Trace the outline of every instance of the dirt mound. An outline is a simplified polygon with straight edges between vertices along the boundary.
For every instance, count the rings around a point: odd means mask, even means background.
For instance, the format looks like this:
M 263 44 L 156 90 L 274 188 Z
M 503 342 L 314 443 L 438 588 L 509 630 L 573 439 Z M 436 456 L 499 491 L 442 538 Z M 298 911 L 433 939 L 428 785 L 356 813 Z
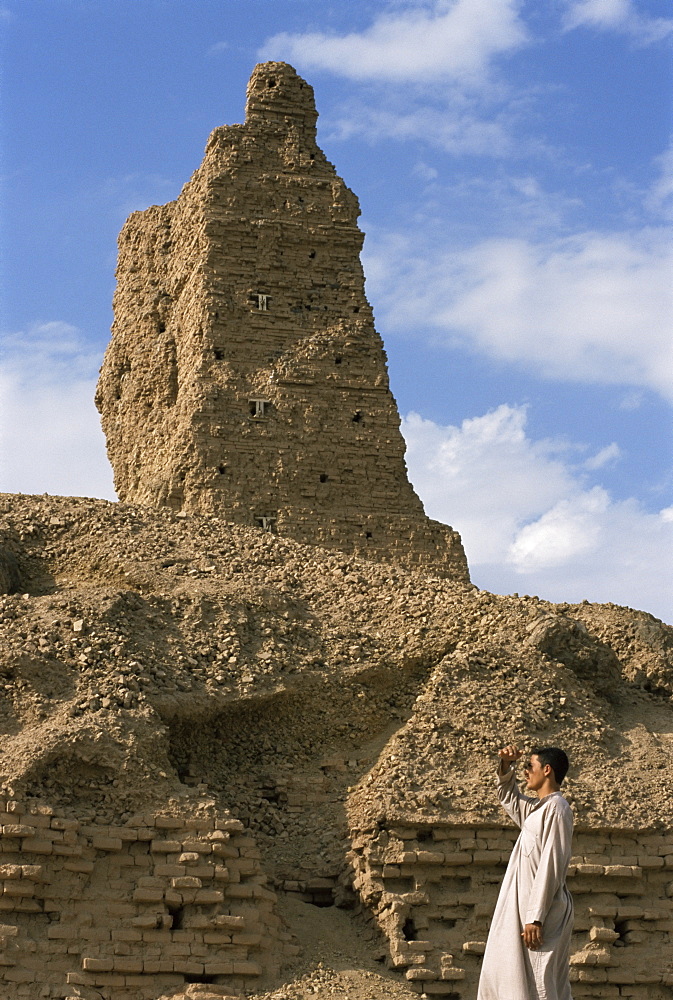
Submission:
M 666 819 L 670 805 L 657 789 L 657 761 L 665 762 L 673 675 L 671 629 L 644 613 L 616 607 L 551 605 L 534 598 L 499 597 L 400 568 L 360 561 L 221 521 L 92 500 L 9 497 L 3 498 L 3 546 L 21 589 L 2 600 L 4 698 L 2 708 L 4 774 L 36 795 L 47 793 L 81 811 L 84 802 L 100 818 L 135 808 L 149 781 L 159 801 L 186 780 L 207 776 L 212 788 L 241 786 L 236 803 L 272 836 L 279 822 L 268 802 L 263 819 L 238 777 L 253 768 L 309 767 L 353 746 L 373 745 L 349 777 L 367 781 L 351 799 L 351 809 L 411 808 L 475 819 L 495 816 L 481 771 L 499 738 L 565 742 L 574 760 L 572 784 L 582 788 L 593 817 L 616 825 L 629 815 L 647 825 Z M 620 793 L 621 817 L 603 787 L 600 769 L 618 760 L 623 775 L 632 767 L 639 792 L 632 803 Z M 629 741 L 629 731 L 640 726 L 652 729 L 651 739 Z
M 354 832 L 402 824 L 467 826 L 502 822 L 492 795 L 492 753 L 504 738 L 529 747 L 552 742 L 567 747 L 573 765 L 566 789 L 580 828 L 634 831 L 671 829 L 673 810 L 666 778 L 673 766 L 673 630 L 650 615 L 611 605 L 553 605 L 533 597 L 501 597 L 427 575 L 345 556 L 214 519 L 94 500 L 4 495 L 0 500 L 0 546 L 13 575 L 0 602 L 0 677 L 5 697 L 0 702 L 2 792 L 37 806 L 46 802 L 71 822 L 135 826 L 139 812 L 160 809 L 167 816 L 214 809 L 240 819 L 255 839 L 270 885 L 302 905 L 356 907 L 349 857 Z M 312 965 L 296 967 L 294 985 L 259 981 L 269 1000 L 295 996 L 407 997 L 409 988 L 377 967 L 340 968 L 333 950 L 317 949 Z M 306 939 L 306 920 L 288 910 L 286 941 Z M 372 962 L 386 952 L 376 931 L 363 947 Z M 206 980 L 164 994 L 206 997 Z

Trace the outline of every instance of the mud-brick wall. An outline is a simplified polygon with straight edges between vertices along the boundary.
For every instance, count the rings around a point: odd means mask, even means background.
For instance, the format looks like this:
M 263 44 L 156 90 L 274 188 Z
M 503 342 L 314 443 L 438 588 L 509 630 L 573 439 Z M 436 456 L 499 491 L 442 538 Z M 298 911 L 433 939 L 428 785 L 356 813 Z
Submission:
M 203 163 L 172 204 L 132 214 L 120 236 L 112 338 L 104 360 L 96 396 L 119 497 L 125 501 L 161 506 L 269 529 L 299 541 L 424 569 L 467 585 L 470 576 L 460 537 L 450 527 L 428 519 L 407 475 L 398 409 L 389 387 L 385 353 L 365 293 L 358 202 L 316 144 L 316 112 L 312 88 L 286 63 L 267 63 L 256 67 L 249 84 L 245 124 L 218 128 L 211 134 Z
M 188 983 L 203 982 L 230 986 L 233 993 L 252 986 L 264 975 L 275 973 L 283 957 L 297 952 L 275 911 L 275 894 L 267 888 L 254 840 L 245 834 L 240 820 L 217 816 L 140 815 L 126 826 L 87 826 L 58 816 L 51 807 L 0 800 L 0 982 L 1 997 L 34 998 L 70 996 L 74 985 L 94 987 L 107 1000 L 153 1000 L 165 990 Z
M 517 831 L 493 827 L 397 826 L 386 829 L 356 832 L 353 841 L 354 887 L 389 943 L 391 965 L 402 971 L 415 991 L 455 1000 L 474 998 L 491 915 Z M 571 967 L 574 997 L 610 998 L 631 997 L 641 1000 L 673 999 L 673 834 L 591 831 L 576 833 L 568 883 L 576 905 Z

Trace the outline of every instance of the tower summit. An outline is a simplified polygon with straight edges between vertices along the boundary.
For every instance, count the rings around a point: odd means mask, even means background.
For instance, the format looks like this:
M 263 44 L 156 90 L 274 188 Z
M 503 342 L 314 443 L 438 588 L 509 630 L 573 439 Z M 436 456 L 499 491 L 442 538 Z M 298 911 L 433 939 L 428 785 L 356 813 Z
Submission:
M 304 542 L 413 566 L 466 582 L 469 573 L 459 536 L 450 527 L 429 519 L 407 478 L 398 410 L 388 384 L 385 353 L 364 292 L 358 202 L 316 144 L 316 112 L 312 89 L 287 63 L 258 64 L 249 81 L 245 124 L 216 128 L 208 140 L 204 161 L 174 202 L 132 214 L 120 234 L 112 339 L 106 353 L 96 395 L 119 498 L 126 501 L 205 514 L 274 531 Z

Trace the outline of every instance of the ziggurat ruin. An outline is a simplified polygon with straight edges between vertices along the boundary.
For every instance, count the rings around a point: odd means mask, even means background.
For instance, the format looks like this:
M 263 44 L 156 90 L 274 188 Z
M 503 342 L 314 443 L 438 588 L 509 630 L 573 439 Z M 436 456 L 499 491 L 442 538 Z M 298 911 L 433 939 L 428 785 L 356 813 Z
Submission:
M 534 596 L 496 596 L 471 585 L 459 538 L 450 528 L 428 520 L 406 477 L 397 410 L 388 387 L 384 355 L 363 290 L 356 202 L 316 145 L 312 89 L 285 64 L 258 66 L 250 83 L 246 123 L 214 131 L 203 164 L 174 203 L 133 215 L 122 232 L 113 335 L 97 394 L 121 502 L 44 496 L 0 495 L 0 997 L 4 1000 L 208 1000 L 253 996 L 260 1000 L 410 1000 L 417 996 L 473 1000 L 493 906 L 515 835 L 494 799 L 494 750 L 502 740 L 566 746 L 572 763 L 564 791 L 575 812 L 574 854 L 568 875 L 576 911 L 571 963 L 574 998 L 673 998 L 673 630 L 646 612 L 605 604 L 552 604 Z
M 416 565 L 431 565 L 442 575 L 467 580 L 467 566 L 459 537 L 450 528 L 428 519 L 407 478 L 397 408 L 389 388 L 384 352 L 365 293 L 359 254 L 364 237 L 357 226 L 358 202 L 316 144 L 316 113 L 312 88 L 284 63 L 259 65 L 249 83 L 245 124 L 215 129 L 209 140 L 204 161 L 176 202 L 132 215 L 121 234 L 113 336 L 102 371 L 97 398 L 120 500 L 220 516 L 240 524 L 257 524 L 305 542 Z

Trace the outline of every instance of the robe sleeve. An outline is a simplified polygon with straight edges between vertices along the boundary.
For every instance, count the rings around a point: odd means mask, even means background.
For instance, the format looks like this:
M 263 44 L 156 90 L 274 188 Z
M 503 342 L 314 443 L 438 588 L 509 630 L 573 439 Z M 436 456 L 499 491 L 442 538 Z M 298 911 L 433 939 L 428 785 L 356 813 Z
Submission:
M 533 923 L 538 921 L 543 925 L 555 895 L 565 880 L 571 853 L 573 822 L 572 812 L 569 808 L 561 809 L 554 807 L 549 810 L 548 817 L 544 827 L 540 861 L 533 881 L 526 908 L 525 923 Z
M 532 807 L 538 803 L 538 799 L 529 798 L 521 793 L 515 781 L 515 768 L 511 767 L 509 771 L 503 776 L 498 772 L 498 797 L 502 806 L 507 813 L 517 826 L 521 827 Z

